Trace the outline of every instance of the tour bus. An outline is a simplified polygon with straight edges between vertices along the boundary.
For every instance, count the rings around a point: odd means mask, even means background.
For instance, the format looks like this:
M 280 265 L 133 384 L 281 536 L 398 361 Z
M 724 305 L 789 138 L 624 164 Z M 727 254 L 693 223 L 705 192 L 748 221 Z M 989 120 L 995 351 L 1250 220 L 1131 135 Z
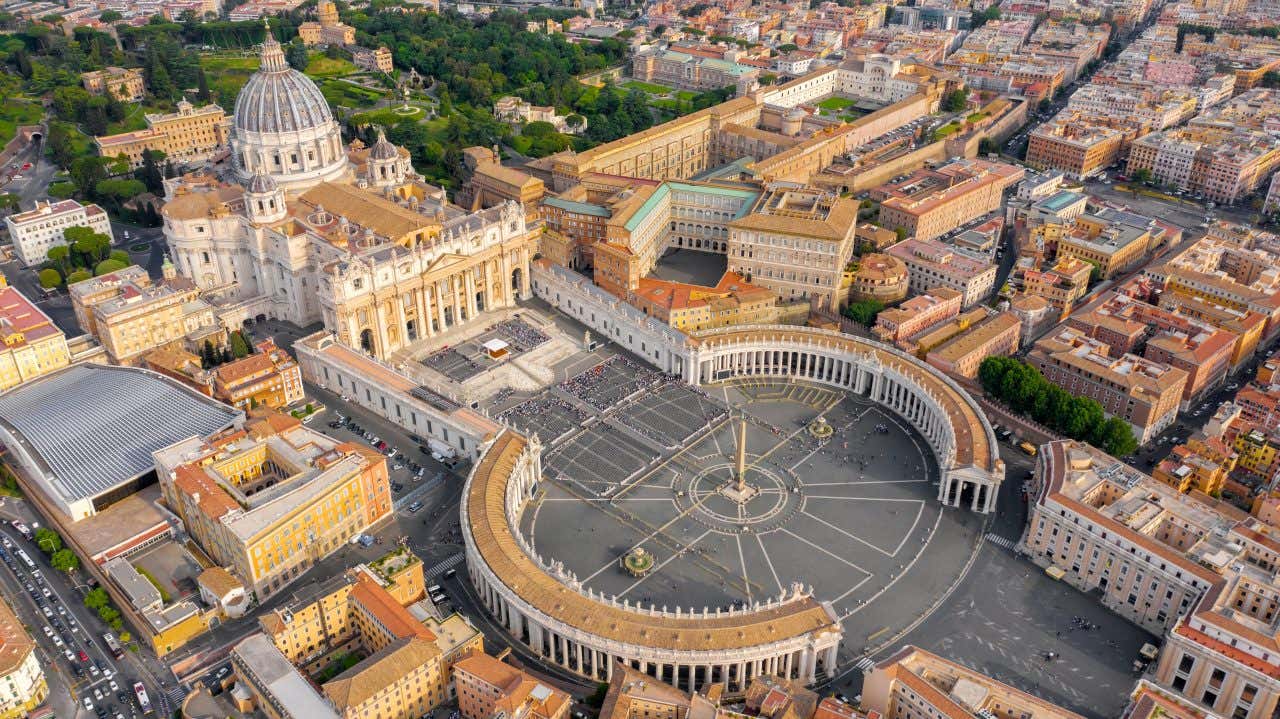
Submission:
M 34 570 L 36 566 L 27 553 L 21 549 L 17 549 L 15 552 L 21 561 L 30 569 Z
M 1030 456 L 1036 456 L 1037 452 L 1036 446 L 1027 441 L 1023 441 L 1018 446 L 1024 453 Z

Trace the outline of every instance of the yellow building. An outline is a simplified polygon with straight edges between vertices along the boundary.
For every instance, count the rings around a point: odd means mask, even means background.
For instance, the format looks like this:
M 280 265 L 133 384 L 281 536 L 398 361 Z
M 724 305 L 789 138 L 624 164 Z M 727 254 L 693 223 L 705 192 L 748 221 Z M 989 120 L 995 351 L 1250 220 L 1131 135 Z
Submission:
M 1185 494 L 1193 490 L 1216 496 L 1220 494 L 1229 475 L 1237 466 L 1238 453 L 1218 438 L 1192 437 L 1184 444 L 1175 446 L 1170 455 L 1153 468 L 1151 476 Z
M 474 654 L 483 654 L 483 636 L 461 616 L 456 614 L 440 619 L 427 615 L 422 562 L 403 546 L 372 562 L 359 566 L 297 595 L 293 601 L 260 617 L 259 622 L 266 637 L 298 674 L 314 677 L 326 706 L 344 719 L 418 719 L 452 697 L 452 669 L 455 664 Z M 338 659 L 353 653 L 364 658 L 326 681 Z M 309 715 L 290 714 L 287 706 L 280 716 L 297 716 L 301 719 L 318 719 Z
M 48 688 L 36 650 L 36 644 L 6 602 L 0 600 L 0 719 L 16 719 L 26 716 L 44 701 L 48 694 Z
M 342 46 L 355 44 L 355 29 L 341 22 L 335 4 L 326 0 L 317 4 L 317 21 L 305 22 L 298 26 L 299 39 L 307 46 L 326 45 L 333 45 Z
M 37 306 L 8 284 L 3 275 L 0 275 L 0 340 L 4 340 L 0 352 L 0 392 L 70 364 L 70 355 L 63 332 Z
M 84 89 L 94 95 L 103 96 L 110 92 L 119 102 L 138 102 L 145 98 L 146 89 L 143 71 L 138 68 L 107 67 L 103 70 L 82 73 L 81 78 Z
M 1151 220 L 1141 226 L 1130 222 L 1128 215 L 1120 215 L 1109 210 L 1104 210 L 1100 213 L 1080 215 L 1058 240 L 1058 258 L 1073 257 L 1098 267 L 1102 278 L 1106 279 L 1132 266 L 1145 257 L 1147 253 L 1170 239 L 1164 227 Z
M 145 354 L 155 349 L 185 345 L 197 348 L 207 340 L 220 347 L 225 341 L 225 331 L 215 319 L 212 306 L 201 299 L 194 283 L 173 273 L 171 264 L 166 266 L 165 279 L 154 285 L 144 268 L 134 265 L 123 269 L 76 283 L 68 287 L 77 321 L 86 332 L 98 338 L 113 364 L 139 364 Z
M 321 559 L 344 547 L 348 541 L 391 514 L 391 504 L 385 457 L 362 445 L 338 441 L 302 425 L 298 419 L 275 413 L 265 413 L 246 422 L 244 429 L 232 428 L 206 438 L 191 438 L 156 452 L 156 466 L 167 505 L 185 521 L 186 530 L 205 551 L 260 599 L 278 592 Z
M 1255 428 L 1237 433 L 1232 446 L 1237 454 L 1236 466 L 1257 476 L 1269 479 L 1275 471 L 1277 459 L 1280 455 L 1280 441 L 1260 429 Z
M 767 188 L 747 214 L 730 222 L 727 251 L 729 269 L 774 292 L 784 301 L 813 299 L 829 308 L 836 309 L 847 299 L 841 296 L 845 268 L 854 249 L 858 204 L 856 200 L 836 196 L 813 188 L 780 185 Z
M 518 668 L 482 653 L 465 658 L 455 668 L 455 681 L 460 713 L 464 719 L 489 719 L 500 716 L 527 719 L 564 719 L 568 716 L 572 701 L 568 693 L 545 684 Z
M 167 114 L 149 113 L 145 115 L 147 129 L 94 138 L 101 156 L 114 158 L 123 155 L 135 169 L 143 164 L 143 154 L 149 150 L 163 152 L 166 158 L 176 163 L 197 163 L 209 160 L 226 147 L 229 138 L 230 120 L 220 106 L 212 104 L 197 108 L 185 100 L 177 102 L 177 112 Z
M 714 287 L 702 286 L 648 278 L 640 279 L 638 285 L 627 297 L 629 302 L 657 319 L 685 332 L 743 324 L 777 324 L 780 310 L 777 295 L 766 289 L 753 285 L 735 273 L 727 272 Z

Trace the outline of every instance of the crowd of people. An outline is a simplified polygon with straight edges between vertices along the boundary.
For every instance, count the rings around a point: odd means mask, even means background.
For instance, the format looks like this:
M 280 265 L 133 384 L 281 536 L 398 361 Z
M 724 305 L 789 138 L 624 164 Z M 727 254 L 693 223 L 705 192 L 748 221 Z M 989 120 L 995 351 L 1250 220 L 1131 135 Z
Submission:
M 550 340 L 551 337 L 518 318 L 512 318 L 498 323 L 488 329 L 498 332 L 516 351 L 527 352 Z
M 607 409 L 640 390 L 656 388 L 667 380 L 668 375 L 657 371 L 644 368 L 621 356 L 615 356 L 591 368 L 562 382 L 558 386 L 563 390 L 599 409 Z
M 586 421 L 590 415 L 570 402 L 547 393 L 543 394 L 502 412 L 499 419 L 526 432 L 537 431 L 544 435 L 540 438 L 549 444 Z

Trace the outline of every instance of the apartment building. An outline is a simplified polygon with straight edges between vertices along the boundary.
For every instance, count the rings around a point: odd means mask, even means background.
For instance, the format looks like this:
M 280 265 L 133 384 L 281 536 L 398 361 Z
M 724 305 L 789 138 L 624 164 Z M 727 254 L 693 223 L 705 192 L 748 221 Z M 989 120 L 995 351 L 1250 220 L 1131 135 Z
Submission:
M 8 284 L 4 276 L 0 274 L 0 342 L 0 392 L 68 365 L 71 359 L 64 334 L 40 308 Z
M 143 70 L 139 68 L 108 67 L 101 70 L 82 73 L 81 79 L 84 89 L 93 95 L 104 96 L 109 92 L 120 102 L 139 102 L 145 98 L 146 88 Z
M 454 665 L 454 678 L 459 711 L 464 719 L 491 719 L 497 716 L 504 716 L 513 719 L 566 719 L 573 701 L 568 694 L 536 679 L 524 671 L 486 654 L 478 653 L 467 657 Z
M 1019 348 L 1022 324 L 1020 319 L 1011 312 L 1000 312 L 979 322 L 936 348 L 929 351 L 925 358 L 927 363 L 951 375 L 968 379 L 975 379 L 980 364 L 986 357 L 1009 355 Z
M 56 202 L 37 202 L 35 207 L 30 211 L 14 213 L 5 217 L 5 223 L 12 243 L 14 255 L 27 267 L 36 267 L 46 262 L 49 248 L 67 244 L 64 234 L 65 230 L 72 227 L 87 227 L 98 233 L 113 237 L 108 215 L 102 208 L 94 204 L 82 205 L 77 201 L 69 199 Z
M 1242 321 L 1250 311 L 1264 317 L 1263 342 L 1280 332 L 1280 249 L 1275 235 L 1228 223 L 1215 223 L 1205 236 L 1162 264 L 1145 269 L 1145 273 L 1164 290 L 1160 304 L 1177 302 L 1182 309 L 1229 318 L 1233 316 Z
M 276 346 L 273 338 L 268 337 L 255 345 L 255 353 L 215 368 L 212 372 L 214 396 L 230 405 L 243 409 L 259 406 L 275 408 L 286 407 L 302 400 L 304 396 L 301 373 L 297 361 L 284 350 Z
M 1236 468 L 1238 453 L 1220 438 L 1205 436 L 1193 436 L 1184 443 L 1175 446 L 1169 456 L 1157 463 L 1152 470 L 1152 478 L 1172 487 L 1182 494 L 1194 491 L 1211 496 L 1218 496 L 1222 491 L 1230 474 Z
M 205 438 L 193 437 L 156 452 L 157 473 L 168 506 L 183 519 L 187 531 L 206 553 L 231 572 L 260 600 L 279 591 L 320 560 L 345 546 L 350 539 L 391 514 L 386 458 L 363 445 L 335 440 L 308 428 L 291 416 L 267 412 L 248 420 L 243 429 L 232 428 Z
M 1082 719 L 1078 715 L 1033 695 L 1014 688 L 950 660 L 908 644 L 870 669 L 864 679 L 861 706 L 871 716 L 880 716 L 886 719 L 918 719 L 922 717 L 953 719 L 970 719 L 974 717 L 1035 717 L 1039 719 Z
M 905 340 L 910 337 L 949 320 L 959 315 L 964 295 L 960 291 L 945 287 L 936 287 L 924 293 L 908 299 L 897 306 L 883 310 L 878 314 L 876 324 L 872 327 L 872 331 L 882 342 L 898 344 L 901 348 Z
M 1231 368 L 1231 354 L 1237 338 L 1233 333 L 1203 322 L 1134 299 L 1124 294 L 1116 293 L 1086 311 L 1069 317 L 1067 324 L 1107 344 L 1113 357 L 1138 351 L 1147 359 L 1181 369 L 1188 375 L 1183 392 L 1182 407 L 1188 409 L 1205 394 L 1222 384 Z
M 1130 425 L 1139 443 L 1145 443 L 1175 421 L 1187 377 L 1183 370 L 1130 354 L 1113 355 L 1107 345 L 1072 327 L 1063 326 L 1036 343 L 1028 358 L 1048 380 L 1074 395 L 1092 398 L 1099 402 L 1107 415 L 1119 417 Z
M 1206 199 L 1233 205 L 1258 188 L 1280 165 L 1280 142 L 1265 132 L 1230 125 L 1226 127 L 1193 126 L 1147 135 L 1132 142 L 1127 168 L 1129 175 L 1146 170 L 1158 181 L 1186 191 L 1203 194 Z
M 483 636 L 459 614 L 438 618 L 426 608 L 422 562 L 405 547 L 398 547 L 379 558 L 299 591 L 289 602 L 259 617 L 260 631 L 233 649 L 233 664 L 238 679 L 250 690 L 257 708 L 278 719 L 314 719 L 318 716 L 348 719 L 418 719 L 452 698 L 452 666 L 473 653 L 483 653 Z M 332 663 L 353 652 L 365 657 L 334 677 Z M 304 691 L 311 690 L 291 701 L 284 695 Z M 272 671 L 263 671 L 268 657 Z
M 919 169 L 901 182 L 888 183 L 872 190 L 871 198 L 880 202 L 878 221 L 883 228 L 901 229 L 909 236 L 919 240 L 930 240 L 1002 207 L 1005 191 L 1023 178 L 1026 172 L 1023 168 L 998 162 L 959 159 L 934 169 Z
M 1063 571 L 1063 580 L 1084 592 L 1099 592 L 1101 604 L 1157 636 L 1169 630 L 1187 610 L 1220 580 L 1217 574 L 1197 560 L 1208 553 L 1203 541 L 1218 538 L 1218 530 L 1228 527 L 1217 508 L 1155 480 L 1086 444 L 1063 440 L 1042 445 L 1037 456 L 1037 487 L 1020 547 L 1039 565 Z
M 730 222 L 727 249 L 729 270 L 776 293 L 782 301 L 811 300 L 831 309 L 842 305 L 841 289 L 844 270 L 852 255 L 855 243 L 858 202 L 813 188 L 778 185 L 767 187 L 748 213 Z
M 0 601 L 0 719 L 17 719 L 28 716 L 49 697 L 48 687 L 42 667 L 42 660 L 37 654 L 37 645 L 6 601 Z
M 82 329 L 98 338 L 111 362 L 117 364 L 139 364 L 146 353 L 156 349 L 187 346 L 197 349 L 207 340 L 220 347 L 225 341 L 225 331 L 215 318 L 212 306 L 200 298 L 194 283 L 172 271 L 171 264 L 161 282 L 154 284 L 144 268 L 135 265 L 76 283 L 68 287 L 75 315 Z
M 165 158 L 177 164 L 205 162 L 227 148 L 230 131 L 231 120 L 220 106 L 212 104 L 197 108 L 184 99 L 178 102 L 174 113 L 148 113 L 144 115 L 147 129 L 94 138 L 100 155 L 113 158 L 125 156 L 134 170 L 142 165 L 146 151 L 158 151 L 164 153 Z
M 1272 385 L 1261 387 L 1250 384 L 1240 388 L 1232 402 L 1240 409 L 1242 420 L 1263 429 L 1268 432 L 1275 432 L 1280 429 L 1280 385 Z
M 1178 125 L 1192 118 L 1198 106 L 1197 96 L 1188 89 L 1161 88 L 1095 84 L 1090 83 L 1076 90 L 1070 97 L 1066 108 L 1068 112 L 1078 112 L 1085 116 L 1121 119 L 1156 130 L 1161 130 Z
M 1071 255 L 1062 256 L 1051 266 L 1046 269 L 1028 270 L 1022 273 L 1022 288 L 1025 293 L 1043 298 L 1059 317 L 1064 317 L 1070 314 L 1078 300 L 1084 297 L 1088 290 L 1088 285 L 1093 266 Z
M 967 308 L 984 301 L 995 291 L 996 265 L 973 258 L 935 240 L 907 239 L 887 249 L 886 253 L 904 262 L 907 266 L 910 291 L 917 294 L 930 292 L 940 286 L 961 292 L 961 306 Z
M 1251 359 L 1261 340 L 1263 331 L 1267 324 L 1266 319 L 1262 314 L 1249 310 L 1236 309 L 1210 301 L 1202 297 L 1182 295 L 1175 292 L 1168 292 L 1161 295 L 1158 302 L 1161 308 L 1174 311 L 1189 318 L 1202 321 L 1231 333 L 1236 337 L 1231 354 L 1231 371 L 1236 371 Z
M 1280 657 L 1276 656 L 1277 560 L 1280 555 L 1278 530 L 1228 505 L 1198 493 L 1188 495 L 1140 473 L 1096 449 L 1075 442 L 1063 441 L 1042 445 L 1037 460 L 1038 487 L 1021 546 L 1039 564 L 1059 570 L 1063 580 L 1083 591 L 1099 591 L 1103 604 L 1138 625 L 1165 638 L 1153 682 L 1193 704 L 1194 716 L 1216 715 L 1253 719 L 1271 718 L 1280 699 Z
M 1078 113 L 1067 114 L 1063 113 L 1037 127 L 1030 133 L 1026 155 L 1027 164 L 1039 170 L 1048 170 L 1060 172 L 1067 178 L 1079 181 L 1099 174 L 1118 159 L 1125 140 L 1124 133 L 1116 129 L 1086 122 Z
M 1134 266 L 1156 247 L 1173 242 L 1178 230 L 1150 218 L 1112 208 L 1104 208 L 1096 212 L 1083 214 L 1074 219 L 1057 240 L 1057 253 L 1059 257 L 1073 257 L 1096 266 L 1102 278 L 1106 279 Z

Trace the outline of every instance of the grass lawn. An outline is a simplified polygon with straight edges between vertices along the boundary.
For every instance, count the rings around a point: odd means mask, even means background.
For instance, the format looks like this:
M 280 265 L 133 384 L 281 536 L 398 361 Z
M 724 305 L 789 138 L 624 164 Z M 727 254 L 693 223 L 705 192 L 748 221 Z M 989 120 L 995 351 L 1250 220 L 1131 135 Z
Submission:
M 359 663 L 364 657 L 360 654 L 353 652 L 337 656 L 327 667 L 317 674 L 315 678 L 318 683 L 323 683 L 335 677 Z
M 321 78 L 317 83 L 326 99 L 331 105 L 340 105 L 356 109 L 371 107 L 386 95 L 386 91 L 376 91 L 341 80 L 330 78 Z
M 855 121 L 864 116 L 864 114 L 858 113 L 847 113 L 840 116 L 840 119 L 844 121 L 850 123 Z
M 682 90 L 676 92 L 676 97 L 682 101 L 690 102 L 697 97 L 698 93 L 692 91 Z
M 839 111 L 852 106 L 857 103 L 853 100 L 841 97 L 829 97 L 818 103 L 817 105 L 820 109 L 834 111 Z
M 934 132 L 933 137 L 935 141 L 943 139 L 956 132 L 961 128 L 961 124 L 957 122 L 953 121 L 939 128 Z
M 14 138 L 18 126 L 38 123 L 43 115 L 43 110 L 40 104 L 14 99 L 0 103 L 0 147 Z
M 349 60 L 329 58 L 319 51 L 311 55 L 304 74 L 313 77 L 342 76 L 354 73 L 358 70 Z
M 637 89 L 649 94 L 658 95 L 668 94 L 673 91 L 671 88 L 656 84 L 635 80 L 622 84 L 622 87 L 629 89 Z
M 210 83 L 210 90 L 225 107 L 230 107 L 239 91 L 247 81 L 250 75 L 258 69 L 260 60 L 255 56 L 249 57 L 227 54 L 214 54 L 212 55 L 201 55 L 200 61 Z

